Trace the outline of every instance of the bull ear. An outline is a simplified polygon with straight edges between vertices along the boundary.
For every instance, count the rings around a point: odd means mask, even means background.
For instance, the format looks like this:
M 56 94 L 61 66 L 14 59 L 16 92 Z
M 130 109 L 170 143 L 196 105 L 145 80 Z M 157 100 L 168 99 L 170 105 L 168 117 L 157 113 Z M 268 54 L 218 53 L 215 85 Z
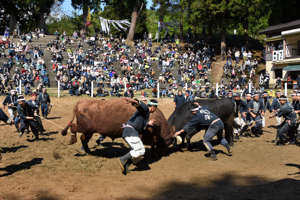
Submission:
M 175 126 L 172 126 L 170 130 L 171 135 L 174 135 L 175 133 Z

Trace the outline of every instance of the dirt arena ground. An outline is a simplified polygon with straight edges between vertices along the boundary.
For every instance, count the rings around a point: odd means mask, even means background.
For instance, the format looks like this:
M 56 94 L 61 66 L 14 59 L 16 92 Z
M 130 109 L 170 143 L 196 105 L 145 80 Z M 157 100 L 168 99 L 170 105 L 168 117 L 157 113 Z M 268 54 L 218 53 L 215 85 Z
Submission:
M 95 134 L 88 144 L 95 156 L 84 156 L 80 149 L 80 142 L 66 148 L 62 143 L 66 144 L 70 140 L 70 135 L 64 137 L 60 134 L 61 129 L 48 122 L 43 122 L 47 130 L 46 135 L 38 142 L 32 141 L 32 133 L 19 138 L 13 126 L 0 125 L 0 146 L 3 151 L 3 158 L 0 164 L 0 199 L 16 199 L 20 200 L 39 199 L 53 200 L 64 199 L 88 200 L 101 199 L 249 199 L 300 199 L 300 147 L 294 145 L 278 147 L 270 142 L 275 138 L 276 129 L 270 126 L 275 124 L 275 119 L 266 119 L 266 127 L 262 136 L 258 138 L 252 137 L 244 137 L 241 142 L 235 142 L 233 156 L 228 156 L 224 147 L 214 142 L 218 158 L 218 161 L 211 161 L 202 143 L 203 131 L 194 136 L 192 140 L 195 151 L 191 153 L 185 149 L 182 153 L 169 146 L 167 156 L 160 158 L 152 157 L 148 146 L 145 157 L 137 166 L 131 166 L 132 172 L 126 176 L 121 174 L 116 158 L 127 153 L 128 149 L 122 139 L 118 139 L 112 142 L 110 138 L 105 139 L 102 147 L 98 147 L 95 141 L 100 134 Z M 63 127 L 66 126 L 71 117 L 74 105 L 80 97 L 76 98 L 67 97 L 60 99 L 52 97 L 53 108 L 49 117 L 51 121 Z M 167 119 L 173 111 L 173 103 L 171 99 L 162 99 L 159 106 Z M 4 101 L 1 96 L 0 102 Z

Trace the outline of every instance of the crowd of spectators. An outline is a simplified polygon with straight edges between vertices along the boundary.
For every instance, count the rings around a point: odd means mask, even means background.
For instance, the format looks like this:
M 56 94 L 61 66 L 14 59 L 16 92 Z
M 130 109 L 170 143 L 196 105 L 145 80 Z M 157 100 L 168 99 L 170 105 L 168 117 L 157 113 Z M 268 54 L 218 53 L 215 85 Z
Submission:
M 105 37 L 97 33 L 92 36 L 81 35 L 75 31 L 69 37 L 66 32 L 60 33 L 56 31 L 54 40 L 48 42 L 46 46 L 38 45 L 31 45 L 31 42 L 45 36 L 44 30 L 37 30 L 18 36 L 14 32 L 14 37 L 10 38 L 7 29 L 1 41 L 0 56 L 8 58 L 0 69 L 1 88 L 19 86 L 20 82 L 25 88 L 25 94 L 29 94 L 35 86 L 39 91 L 43 87 L 50 87 L 49 73 L 51 69 L 55 75 L 56 84 L 60 83 L 61 90 L 68 90 L 70 95 L 91 95 L 92 81 L 95 85 L 97 96 L 120 96 L 123 90 L 123 95 L 134 96 L 135 92 L 150 88 L 153 98 L 158 95 L 157 84 L 160 84 L 159 96 L 164 97 L 173 97 L 177 94 L 179 89 L 187 90 L 191 97 L 197 97 L 202 98 L 213 97 L 216 91 L 208 77 L 215 57 L 215 49 L 205 44 L 205 40 L 200 40 L 180 46 L 178 38 L 170 43 L 166 40 L 161 40 L 158 46 L 154 46 L 150 37 L 143 40 L 135 40 L 133 45 L 129 45 L 123 37 L 110 35 Z M 242 47 L 242 56 L 236 48 L 227 52 L 227 61 L 224 67 L 224 78 L 231 80 L 227 85 L 223 78 L 218 89 L 221 96 L 230 91 L 244 89 L 254 76 L 257 65 L 257 60 L 252 58 L 251 52 L 246 52 Z M 45 55 L 51 60 L 51 66 L 46 66 L 44 61 Z M 10 70 L 14 64 L 16 66 L 14 72 Z M 247 80 L 246 70 L 249 74 L 249 79 Z M 240 78 L 236 78 L 236 74 L 241 74 Z M 149 96 L 143 92 L 143 96 Z M 242 65 L 239 64 L 242 59 Z

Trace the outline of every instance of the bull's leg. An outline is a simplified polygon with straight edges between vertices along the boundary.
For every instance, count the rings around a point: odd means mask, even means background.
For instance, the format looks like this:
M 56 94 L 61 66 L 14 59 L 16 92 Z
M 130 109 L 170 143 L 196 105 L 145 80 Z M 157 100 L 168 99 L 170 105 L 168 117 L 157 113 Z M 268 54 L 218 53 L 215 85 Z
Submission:
M 199 131 L 197 129 L 193 129 L 190 133 L 186 134 L 187 145 L 187 149 L 190 151 L 193 151 L 193 148 L 190 142 L 191 138 Z
M 83 133 L 81 136 L 81 139 L 82 145 L 86 153 L 91 155 L 92 153 L 89 148 L 88 145 L 88 143 L 92 136 L 92 134 Z
M 152 144 L 151 147 L 151 152 L 153 157 L 158 157 L 159 156 L 156 148 L 154 144 Z
M 225 134 L 225 138 L 228 142 L 230 145 L 230 146 L 234 146 L 233 137 L 233 128 L 232 126 L 227 124 L 228 123 L 224 123 Z
M 77 138 L 76 134 L 78 131 L 77 124 L 71 124 L 71 138 L 69 144 L 70 145 L 71 145 L 77 142 Z
M 182 142 L 180 146 L 180 148 L 185 148 L 185 141 L 186 133 L 185 132 L 181 134 L 180 135 L 181 139 L 182 137 Z

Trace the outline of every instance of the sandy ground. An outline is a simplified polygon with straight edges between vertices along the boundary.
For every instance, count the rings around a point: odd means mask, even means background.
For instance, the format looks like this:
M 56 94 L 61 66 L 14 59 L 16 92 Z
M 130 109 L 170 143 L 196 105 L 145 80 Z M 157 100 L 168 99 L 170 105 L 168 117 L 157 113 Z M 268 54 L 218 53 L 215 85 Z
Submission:
M 194 136 L 192 140 L 195 151 L 191 153 L 185 149 L 181 152 L 169 146 L 167 156 L 161 158 L 151 157 L 151 151 L 148 146 L 145 157 L 137 166 L 131 166 L 132 172 L 126 176 L 121 174 L 116 158 L 128 152 L 127 146 L 122 139 L 116 139 L 113 143 L 110 138 L 105 139 L 102 147 L 98 147 L 95 142 L 99 134 L 95 134 L 88 144 L 95 156 L 85 156 L 80 150 L 81 144 L 79 142 L 71 146 L 63 146 L 70 140 L 70 135 L 63 137 L 60 132 L 61 128 L 55 126 L 48 122 L 44 121 L 47 132 L 40 142 L 34 142 L 32 133 L 19 138 L 13 126 L 0 125 L 0 146 L 3 151 L 3 158 L 0 164 L 0 199 L 18 199 L 22 200 L 33 199 L 45 199 L 49 200 L 64 199 L 164 199 L 300 199 L 300 193 L 300 147 L 293 145 L 286 145 L 279 148 L 270 142 L 275 138 L 276 129 L 269 126 L 275 124 L 275 119 L 267 119 L 263 134 L 260 138 L 250 137 L 243 137 L 242 141 L 235 143 L 233 156 L 228 156 L 224 147 L 215 142 L 214 143 L 218 158 L 218 161 L 211 161 L 202 143 L 203 131 Z M 53 98 L 53 108 L 49 117 L 51 121 L 65 128 L 72 115 L 72 110 L 79 97 L 66 97 L 61 99 Z M 173 103 L 171 99 L 160 99 L 160 107 L 167 119 L 173 111 Z M 0 102 L 4 101 L 1 96 Z

